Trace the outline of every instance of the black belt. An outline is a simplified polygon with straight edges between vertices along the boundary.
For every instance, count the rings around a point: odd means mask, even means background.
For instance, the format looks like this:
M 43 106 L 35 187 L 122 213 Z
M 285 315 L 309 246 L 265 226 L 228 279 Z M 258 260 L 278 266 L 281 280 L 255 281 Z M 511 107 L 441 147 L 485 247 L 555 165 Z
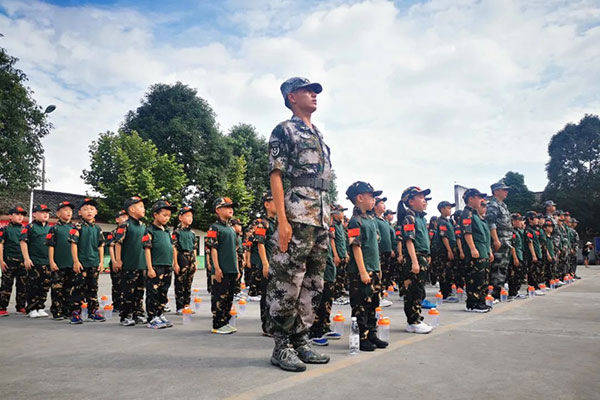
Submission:
M 291 187 L 308 187 L 313 188 L 318 190 L 327 191 L 330 189 L 330 181 L 321 178 L 303 177 L 298 178 L 291 178 Z

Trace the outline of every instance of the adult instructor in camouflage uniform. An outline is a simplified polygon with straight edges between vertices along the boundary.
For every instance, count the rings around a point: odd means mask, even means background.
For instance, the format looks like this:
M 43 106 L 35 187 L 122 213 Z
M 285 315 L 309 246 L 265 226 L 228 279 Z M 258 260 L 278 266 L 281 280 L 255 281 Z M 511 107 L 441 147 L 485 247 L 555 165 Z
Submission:
M 317 108 L 317 94 L 322 91 L 322 86 L 307 79 L 295 77 L 287 80 L 280 87 L 286 106 L 294 112 L 292 118 L 277 125 L 271 134 L 269 142 L 270 184 L 279 222 L 277 230 L 272 236 L 273 248 L 269 283 L 267 289 L 267 301 L 269 310 L 268 327 L 276 342 L 270 362 L 285 370 L 298 372 L 306 369 L 305 363 L 328 363 L 329 356 L 316 352 L 311 346 L 308 334 L 314 319 L 314 310 L 319 303 L 323 285 L 323 278 L 327 257 L 328 225 L 330 221 L 330 206 L 327 195 L 331 179 L 330 151 L 317 127 L 311 123 L 311 115 Z M 283 179 L 289 181 L 289 189 L 284 193 Z
M 496 299 L 500 299 L 500 293 L 507 278 L 507 275 L 511 260 L 512 223 L 511 215 L 504 201 L 507 197 L 509 188 L 502 179 L 500 181 L 491 185 L 493 197 L 488 204 L 486 218 L 490 231 L 494 260 L 491 266 L 491 271 L 490 284 L 494 287 L 492 295 Z

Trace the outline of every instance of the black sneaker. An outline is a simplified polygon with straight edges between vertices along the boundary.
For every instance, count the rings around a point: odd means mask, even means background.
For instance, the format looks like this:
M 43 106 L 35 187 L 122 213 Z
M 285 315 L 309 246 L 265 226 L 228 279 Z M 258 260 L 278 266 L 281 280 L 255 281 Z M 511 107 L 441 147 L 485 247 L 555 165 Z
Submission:
M 277 346 L 273 351 L 272 356 L 270 360 L 273 365 L 278 366 L 282 369 L 286 371 L 297 372 L 302 372 L 306 370 L 306 365 L 299 359 L 298 354 L 294 349 L 287 347 L 277 349 Z
M 369 341 L 375 345 L 378 349 L 383 349 L 387 347 L 388 347 L 389 343 L 385 341 L 381 340 L 374 334 L 375 335 L 371 335 L 368 337 L 368 341 Z
M 307 343 L 303 345 L 296 348 L 295 349 L 298 355 L 298 357 L 302 362 L 310 364 L 325 364 L 329 362 L 330 358 L 328 355 L 321 353 L 315 351 L 310 343 Z
M 365 351 L 370 352 L 375 351 L 375 350 L 377 347 L 374 343 L 367 339 L 363 340 L 360 340 L 360 347 L 359 345 L 360 351 Z
M 489 312 L 491 309 L 492 308 L 485 305 L 479 304 L 477 304 L 473 306 L 466 306 L 465 309 L 466 312 L 485 313 Z
M 573 275 L 574 280 L 575 279 L 579 279 L 577 280 L 582 279 L 581 277 L 577 275 Z

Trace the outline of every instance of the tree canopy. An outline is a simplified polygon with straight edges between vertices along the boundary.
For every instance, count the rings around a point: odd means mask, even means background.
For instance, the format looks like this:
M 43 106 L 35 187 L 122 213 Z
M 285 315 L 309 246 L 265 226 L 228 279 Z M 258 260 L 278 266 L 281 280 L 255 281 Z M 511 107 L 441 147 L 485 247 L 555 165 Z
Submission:
M 534 193 L 528 189 L 524 182 L 524 175 L 517 172 L 510 171 L 506 173 L 503 179 L 506 184 L 511 187 L 509 194 L 505 202 L 511 212 L 517 212 L 523 214 L 527 211 L 533 210 L 536 201 Z

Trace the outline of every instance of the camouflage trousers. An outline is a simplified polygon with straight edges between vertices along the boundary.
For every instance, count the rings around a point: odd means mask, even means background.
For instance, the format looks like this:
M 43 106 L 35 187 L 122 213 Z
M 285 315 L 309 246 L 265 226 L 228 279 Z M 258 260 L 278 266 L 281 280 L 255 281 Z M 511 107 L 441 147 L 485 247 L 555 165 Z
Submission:
M 456 282 L 455 278 L 458 274 L 457 268 L 458 264 L 456 261 L 456 255 L 454 260 L 450 260 L 446 254 L 432 257 L 432 264 L 437 268 L 439 276 L 440 287 L 440 291 L 445 299 L 452 295 L 452 284 Z
M 264 333 L 268 333 L 268 322 L 269 310 L 267 302 L 267 290 L 268 286 L 269 278 L 265 278 L 261 274 L 261 279 L 259 287 L 260 291 L 261 298 L 260 303 L 260 308 L 261 326 Z
M 211 266 L 207 261 L 206 266 L 206 270 L 207 288 L 207 292 L 210 293 L 211 293 L 212 289 L 212 268 Z M 207 258 L 210 257 L 210 254 L 208 254 L 204 256 Z
M 379 276 L 379 272 L 368 272 L 371 279 L 370 284 L 364 284 L 360 278 L 360 274 L 356 273 L 349 273 L 348 277 L 350 293 L 351 315 L 357 318 L 360 340 L 365 340 L 370 336 L 376 334 L 377 330 L 376 308 L 379 307 L 380 295 L 382 288 L 381 280 Z
M 455 255 L 456 270 L 455 280 L 456 286 L 464 289 L 466 286 L 466 272 L 467 270 L 466 259 L 461 259 L 458 251 Z
M 191 290 L 194 277 L 196 270 L 194 253 L 188 253 L 178 252 L 177 261 L 180 269 L 179 274 L 175 274 L 175 283 L 174 281 L 175 290 L 176 310 L 182 310 L 186 305 L 190 305 L 191 299 Z
M 347 268 L 347 263 L 345 258 L 341 258 L 340 262 L 338 266 L 336 266 L 336 278 L 334 284 L 334 298 L 336 299 L 343 296 L 347 293 L 348 282 L 347 277 L 346 266 Z
M 431 284 L 431 285 L 435 285 L 438 281 L 439 277 L 439 273 L 440 273 L 438 264 L 433 263 L 428 266 L 428 272 L 426 276 L 426 280 L 427 278 Z M 437 253 L 432 256 L 432 260 L 439 257 Z
M 122 296 L 122 300 L 120 318 L 143 317 L 144 315 L 143 301 L 146 275 L 146 269 L 137 269 L 135 270 L 121 270 Z
M 51 272 L 51 306 L 50 310 L 54 318 L 69 316 L 71 312 L 69 300 L 69 296 L 71 289 L 74 272 L 73 272 L 72 268 L 64 268 Z
M 467 263 L 466 278 L 466 286 L 467 298 L 466 303 L 467 307 L 473 307 L 479 304 L 484 305 L 487 294 L 487 289 L 490 273 L 490 265 L 489 258 L 483 258 L 481 257 L 476 259 L 471 258 Z
M 247 278 L 246 282 L 248 283 L 248 295 L 254 297 L 260 295 L 261 291 L 260 289 L 260 285 L 262 274 L 262 270 L 261 272 L 258 264 L 252 264 L 250 268 L 247 271 Z
M 557 276 L 556 264 L 554 260 L 550 261 L 549 262 L 546 258 L 542 264 L 542 282 L 545 282 L 548 287 L 550 287 L 550 280 L 555 279 Z
M 428 255 L 422 254 L 417 254 L 420 270 L 418 274 L 412 273 L 412 262 L 409 257 L 406 257 L 403 267 L 404 289 L 404 309 L 408 324 L 416 324 L 423 320 L 421 313 L 422 300 L 426 298 L 425 283 L 429 275 L 428 271 L 430 267 L 428 261 Z
M 313 324 L 310 329 L 310 338 L 319 338 L 331 331 L 330 324 L 330 317 L 334 298 L 335 282 L 326 282 L 325 280 L 323 290 L 319 304 L 315 311 L 315 316 Z
M 511 247 L 507 242 L 502 242 L 501 246 L 499 250 L 493 252 L 494 260 L 491 264 L 490 271 L 490 285 L 494 286 L 492 296 L 498 300 L 500 297 L 500 293 L 507 279 L 508 272 L 512 257 L 511 251 Z
M 529 260 L 527 267 L 527 272 L 528 284 L 534 287 L 537 291 L 539 288 L 539 283 L 543 282 L 543 268 L 542 264 L 539 260 L 534 262 L 533 260 Z
M 146 277 L 146 309 L 149 321 L 154 317 L 163 315 L 165 306 L 168 302 L 168 298 L 167 294 L 171 284 L 172 270 L 171 266 L 153 266 L 156 276 L 153 278 Z
M 523 261 L 519 261 L 519 265 L 516 265 L 511 261 L 510 265 L 508 278 L 507 278 L 509 286 L 509 290 L 508 292 L 509 296 L 515 296 L 519 293 L 526 270 L 525 265 Z
M 568 256 L 565 251 L 561 249 L 559 254 L 557 258 L 557 271 L 561 278 L 561 279 L 569 272 L 568 263 Z
M 2 275 L 0 289 L 0 310 L 6 310 L 8 306 L 12 291 L 13 281 L 16 287 L 16 309 L 19 310 L 25 308 L 27 299 L 26 290 L 26 277 L 27 275 L 22 260 L 8 258 L 4 258 L 7 265 L 7 270 Z
M 211 308 L 213 320 L 213 329 L 218 329 L 228 324 L 230 317 L 230 312 L 232 307 L 237 278 L 237 274 L 224 273 L 220 283 L 213 278 L 211 297 Z
M 238 255 L 238 271 L 240 271 L 240 275 L 238 279 L 236 281 L 235 293 L 233 294 L 237 294 L 241 293 L 241 283 L 244 278 L 244 271 L 245 273 L 243 266 L 243 255 Z
M 113 305 L 115 311 L 121 309 L 122 299 L 122 290 L 121 275 L 121 271 L 113 271 L 112 262 L 109 266 L 110 270 L 111 284 L 111 294 Z
M 273 253 L 270 268 L 270 278 L 267 288 L 267 304 L 269 308 L 268 329 L 274 336 L 277 348 L 291 342 L 296 347 L 304 344 L 308 339 L 308 332 L 314 321 L 314 310 L 319 304 L 323 286 L 323 277 L 326 265 L 328 246 L 328 231 L 324 228 L 292 222 L 292 237 L 286 252 L 282 252 L 278 243 L 278 229 L 272 236 Z
M 384 252 L 380 254 L 380 264 L 382 277 L 380 286 L 382 291 L 386 290 L 390 285 L 391 287 L 394 280 L 393 260 L 390 252 Z
M 26 310 L 28 313 L 34 310 L 44 309 L 47 296 L 51 283 L 51 274 L 49 265 L 38 264 L 34 264 L 31 269 L 27 273 L 26 287 L 27 297 L 27 308 Z
M 76 311 L 81 313 L 81 306 L 82 302 L 86 302 L 88 306 L 88 312 L 91 314 L 97 311 L 99 307 L 98 300 L 98 280 L 99 274 L 97 266 L 90 268 L 84 268 L 82 272 L 78 273 L 73 273 L 72 278 L 70 294 L 70 304 L 71 312 Z
M 577 266 L 577 257 L 576 253 L 574 254 L 569 253 L 568 258 L 568 271 L 571 275 L 575 275 L 576 274 Z

